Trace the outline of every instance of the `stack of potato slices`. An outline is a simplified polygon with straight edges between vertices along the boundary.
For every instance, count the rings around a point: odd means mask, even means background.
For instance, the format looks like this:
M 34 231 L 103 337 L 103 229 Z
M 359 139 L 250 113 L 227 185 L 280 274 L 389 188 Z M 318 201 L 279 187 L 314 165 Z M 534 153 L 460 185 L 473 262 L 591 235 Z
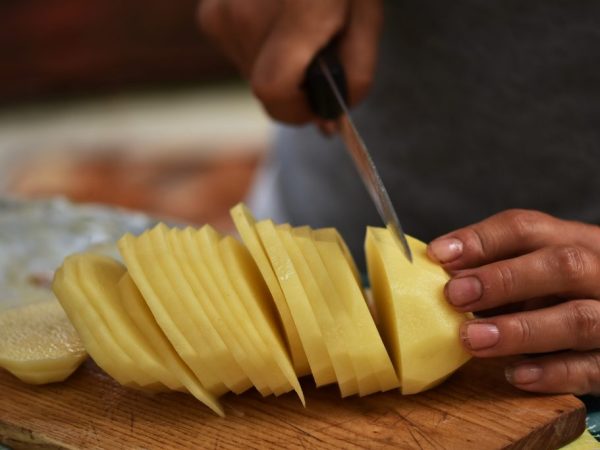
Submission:
M 87 253 L 69 256 L 56 274 L 53 289 L 91 356 L 101 368 L 123 385 L 150 390 L 176 390 L 189 392 L 219 415 L 224 414 L 217 397 L 227 392 L 241 393 L 253 387 L 264 396 L 295 391 L 304 404 L 304 397 L 298 378 L 310 374 L 318 387 L 336 382 L 342 396 L 366 395 L 399 387 L 403 382 L 394 366 L 366 303 L 359 272 L 341 236 L 333 229 L 294 228 L 267 220 L 257 222 L 244 205 L 238 205 L 231 212 L 242 241 L 220 234 L 208 225 L 198 229 L 169 228 L 162 224 L 135 237 L 127 233 L 118 243 L 123 263 L 105 256 Z M 425 387 L 452 372 L 466 360 L 458 350 L 451 354 L 453 359 L 432 371 L 434 380 L 420 369 L 408 370 L 406 358 L 415 358 L 418 338 L 404 338 L 410 327 L 400 328 L 387 319 L 383 321 L 385 339 L 394 361 L 411 377 L 422 375 L 420 382 Z M 392 281 L 395 261 L 383 235 L 374 240 L 372 230 L 366 248 L 371 251 L 370 268 L 373 273 L 376 302 L 386 314 L 392 311 L 397 291 Z M 440 315 L 455 314 L 445 329 L 427 341 L 428 345 L 439 337 L 449 342 L 443 350 L 460 348 L 457 338 L 447 338 L 448 330 L 456 334 L 462 315 L 444 310 Z M 445 282 L 443 277 L 431 278 L 425 270 L 422 281 L 433 279 L 438 289 Z M 396 344 L 398 339 L 409 339 L 406 353 Z M 411 379 L 405 392 L 412 392 L 420 386 Z M 439 296 L 427 304 L 436 309 L 441 300 Z M 409 313 L 407 308 L 396 312 L 394 321 L 401 322 L 396 316 Z M 400 338 L 395 340 L 388 336 L 396 332 Z M 415 273 L 422 272 L 415 263 Z

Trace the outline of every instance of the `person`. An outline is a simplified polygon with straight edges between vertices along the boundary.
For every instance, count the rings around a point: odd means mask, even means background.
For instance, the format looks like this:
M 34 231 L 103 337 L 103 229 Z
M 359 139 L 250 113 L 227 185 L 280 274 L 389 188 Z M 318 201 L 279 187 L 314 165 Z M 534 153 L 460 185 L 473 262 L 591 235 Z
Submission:
M 537 0 L 527 2 L 466 0 L 405 0 L 401 1 L 353 0 L 286 1 L 276 0 L 201 0 L 199 11 L 200 26 L 219 43 L 245 76 L 267 112 L 279 123 L 273 153 L 257 185 L 254 208 L 282 222 L 339 227 L 360 262 L 365 225 L 381 223 L 338 137 L 326 137 L 318 130 L 329 128 L 310 112 L 301 85 L 307 65 L 318 51 L 336 37 L 340 59 L 346 70 L 353 116 L 371 150 L 407 233 L 430 242 L 427 253 L 452 274 L 444 292 L 449 302 L 460 311 L 487 312 L 461 326 L 460 337 L 473 356 L 535 355 L 506 368 L 508 382 L 523 390 L 548 393 L 600 394 L 600 227 L 600 72 L 600 2 Z

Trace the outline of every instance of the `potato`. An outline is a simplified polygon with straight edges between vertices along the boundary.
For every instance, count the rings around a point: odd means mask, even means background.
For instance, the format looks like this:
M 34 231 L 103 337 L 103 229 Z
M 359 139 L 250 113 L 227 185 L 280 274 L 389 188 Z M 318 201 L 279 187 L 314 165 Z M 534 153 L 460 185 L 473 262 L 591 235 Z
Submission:
M 401 387 L 403 394 L 417 393 L 440 382 L 470 358 L 458 340 L 458 327 L 469 316 L 455 312 L 445 301 L 442 290 L 449 277 L 441 267 L 426 259 L 425 244 L 409 237 L 415 264 L 409 263 L 387 229 L 368 228 L 366 242 L 367 262 L 376 313 L 381 320 L 379 331 L 366 301 L 359 273 L 346 244 L 335 229 L 292 228 L 289 224 L 275 225 L 270 219 L 257 222 L 246 207 L 238 204 L 231 213 L 243 242 L 223 236 L 207 225 L 199 229 L 172 229 L 161 224 L 137 237 L 127 234 L 118 243 L 125 265 L 104 256 L 84 253 L 67 258 L 56 276 L 53 288 L 91 355 L 105 371 L 126 386 L 148 389 L 166 388 L 190 392 L 219 415 L 224 414 L 217 397 L 229 391 L 239 394 L 253 387 L 264 396 L 295 391 L 304 405 L 304 396 L 298 377 L 311 374 L 317 386 L 336 383 L 342 397 L 369 394 Z M 43 367 L 30 380 L 50 376 L 55 368 Z

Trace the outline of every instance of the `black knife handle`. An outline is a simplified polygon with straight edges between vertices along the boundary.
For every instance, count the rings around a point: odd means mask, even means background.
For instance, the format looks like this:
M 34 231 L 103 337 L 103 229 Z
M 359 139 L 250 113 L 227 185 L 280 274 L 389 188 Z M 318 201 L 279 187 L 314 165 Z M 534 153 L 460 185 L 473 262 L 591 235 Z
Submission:
M 337 55 L 335 40 L 316 55 L 307 69 L 304 82 L 302 86 L 305 90 L 310 108 L 318 116 L 327 120 L 332 120 L 338 118 L 342 112 L 337 101 L 319 64 L 319 58 L 323 60 L 329 69 L 336 84 L 345 102 L 348 100 L 348 92 L 346 78 L 344 69 Z

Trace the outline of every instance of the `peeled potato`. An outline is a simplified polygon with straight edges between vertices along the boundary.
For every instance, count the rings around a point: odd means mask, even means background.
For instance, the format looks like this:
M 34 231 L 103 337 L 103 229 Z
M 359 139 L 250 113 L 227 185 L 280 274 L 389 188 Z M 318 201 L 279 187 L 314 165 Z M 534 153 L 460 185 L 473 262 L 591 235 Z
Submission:
M 280 318 L 287 343 L 297 375 L 302 376 L 307 375 L 310 371 L 308 360 L 301 342 L 300 337 L 288 305 L 272 265 L 266 253 L 265 248 L 258 235 L 255 226 L 255 220 L 248 208 L 244 204 L 239 204 L 231 210 L 231 215 L 237 229 L 244 243 L 248 249 L 268 287 L 271 293 Z
M 270 376 L 274 383 L 273 391 L 276 396 L 294 389 L 304 405 L 305 401 L 303 393 L 286 348 L 272 310 L 270 293 L 250 255 L 244 246 L 231 237 L 226 237 L 219 242 L 219 249 L 229 277 L 248 313 L 249 319 L 258 331 L 266 348 L 269 365 Z
M 385 391 L 398 387 L 399 382 L 391 361 L 368 308 L 363 292 L 356 275 L 357 271 L 343 240 L 332 228 L 312 231 L 313 243 L 331 280 L 340 298 L 344 303 L 352 324 L 351 340 L 353 337 L 352 357 L 356 362 L 360 396 L 379 391 Z
M 460 325 L 468 316 L 455 311 L 446 301 L 443 294 L 443 288 L 449 277 L 441 267 L 435 264 L 427 257 L 425 244 L 413 238 L 408 237 L 413 255 L 413 264 L 406 259 L 396 241 L 387 229 L 369 227 L 367 231 L 366 248 L 368 270 L 374 297 L 382 321 L 381 325 L 383 336 L 401 381 L 402 394 L 410 394 L 417 393 L 435 386 L 471 358 L 459 341 L 458 330 Z
M 207 343 L 202 351 L 212 353 L 211 359 L 207 360 L 207 364 L 212 364 L 215 369 L 215 373 L 228 389 L 235 393 L 244 392 L 252 386 L 251 381 L 227 343 L 234 339 L 231 331 L 222 320 L 219 310 L 220 305 L 214 303 L 219 300 L 215 284 L 210 274 L 195 240 L 193 229 L 187 229 L 183 232 L 176 231 L 168 236 L 171 247 L 170 251 L 176 256 L 176 261 L 181 274 L 177 274 L 173 269 L 170 274 L 175 282 L 174 287 L 180 294 L 186 305 L 186 312 L 197 325 L 195 332 L 201 334 Z M 239 351 L 236 356 L 241 357 Z
M 171 229 L 161 224 L 137 237 L 125 234 L 118 243 L 125 265 L 106 257 L 91 254 L 70 256 L 56 274 L 53 289 L 96 363 L 121 383 L 134 388 L 187 390 L 219 415 L 224 415 L 217 398 L 226 392 L 241 393 L 254 386 L 263 396 L 295 391 L 304 405 L 304 396 L 297 376 L 311 374 L 318 386 L 337 382 L 342 397 L 368 394 L 400 387 L 405 394 L 420 392 L 440 382 L 470 358 L 458 341 L 458 327 L 469 316 L 457 313 L 444 300 L 442 290 L 448 277 L 441 267 L 426 259 L 425 244 L 410 238 L 415 261 L 410 265 L 387 229 L 369 228 L 366 240 L 367 262 L 374 300 L 374 312 L 382 319 L 378 330 L 366 300 L 359 273 L 346 244 L 335 229 L 312 230 L 308 227 L 293 228 L 288 224 L 276 226 L 271 220 L 257 222 L 242 204 L 231 211 L 244 245 L 205 226 L 200 229 Z M 56 375 L 57 366 L 40 363 L 28 372 L 13 366 L 14 373 L 35 383 Z
M 311 372 L 317 386 L 329 384 L 337 381 L 331 358 L 326 346 L 323 334 L 297 270 L 288 254 L 285 246 L 272 221 L 264 220 L 256 224 L 256 230 L 265 249 L 272 267 L 276 274 L 292 317 L 310 366 Z
M 278 227 L 278 234 L 283 243 L 295 269 L 302 283 L 303 287 L 323 336 L 324 342 L 332 364 L 338 386 L 343 397 L 358 393 L 358 387 L 356 379 L 356 374 L 352 365 L 347 344 L 347 337 L 339 323 L 343 321 L 345 312 L 335 296 L 325 296 L 312 270 L 297 241 L 292 234 L 290 227 Z
M 119 248 L 129 272 L 151 311 L 157 322 L 181 358 L 186 363 L 208 391 L 219 396 L 228 390 L 219 374 L 221 358 L 214 358 L 214 352 L 198 328 L 197 321 L 190 318 L 190 308 L 194 306 L 193 292 L 181 272 L 175 255 L 168 245 L 164 236 L 153 236 L 145 233 L 137 238 L 127 234 L 119 240 Z M 176 277 L 173 281 L 170 276 Z
M 0 312 L 0 367 L 4 368 L 25 382 L 35 384 L 43 384 L 62 381 L 72 374 L 86 358 L 87 354 L 81 341 L 76 331 L 58 302 L 53 300 Z
M 128 273 L 125 273 L 118 283 L 118 287 L 122 303 L 129 316 L 135 323 L 164 365 L 166 369 L 170 371 L 190 393 L 220 416 L 224 416 L 224 412 L 217 399 L 205 389 L 197 378 L 185 364 L 174 349 L 156 322 L 139 291 Z

